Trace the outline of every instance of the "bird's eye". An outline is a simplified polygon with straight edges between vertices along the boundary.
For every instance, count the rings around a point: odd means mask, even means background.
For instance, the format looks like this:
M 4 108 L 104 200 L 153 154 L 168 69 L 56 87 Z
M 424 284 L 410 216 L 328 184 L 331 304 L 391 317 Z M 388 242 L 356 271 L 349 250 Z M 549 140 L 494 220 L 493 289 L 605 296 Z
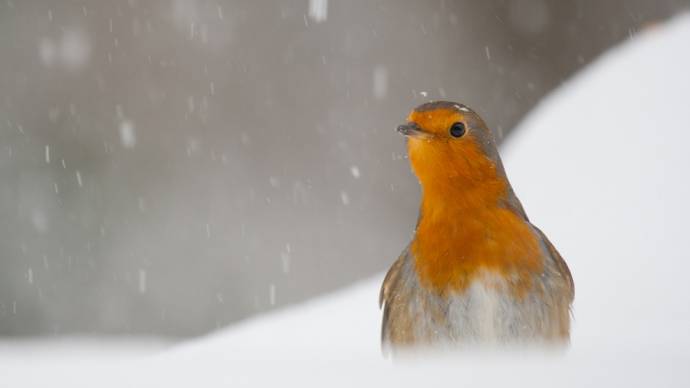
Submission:
M 462 137 L 465 134 L 466 130 L 464 123 L 460 122 L 455 122 L 457 123 L 452 124 L 449 131 L 451 135 L 452 136 L 456 138 Z

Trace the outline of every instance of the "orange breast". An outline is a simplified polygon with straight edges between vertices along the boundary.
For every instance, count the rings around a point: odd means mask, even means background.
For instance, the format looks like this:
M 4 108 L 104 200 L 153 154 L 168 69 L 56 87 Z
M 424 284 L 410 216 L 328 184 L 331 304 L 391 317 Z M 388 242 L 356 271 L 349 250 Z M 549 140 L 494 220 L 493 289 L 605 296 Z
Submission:
M 531 276 L 542 271 L 543 261 L 539 243 L 535 234 L 526 221 L 512 210 L 506 207 L 502 201 L 507 194 L 509 185 L 505 178 L 496 175 L 496 167 L 487 159 L 476 145 L 465 145 L 463 151 L 463 161 L 455 161 L 456 170 L 448 171 L 448 160 L 433 161 L 428 158 L 448 158 L 442 153 L 426 152 L 422 155 L 413 151 L 415 145 L 412 141 L 409 145 L 413 166 L 415 157 L 425 157 L 424 163 L 417 163 L 416 171 L 423 186 L 423 195 L 420 218 L 411 247 L 421 284 L 441 294 L 463 291 L 485 270 L 508 278 L 515 294 L 522 295 L 531 288 Z

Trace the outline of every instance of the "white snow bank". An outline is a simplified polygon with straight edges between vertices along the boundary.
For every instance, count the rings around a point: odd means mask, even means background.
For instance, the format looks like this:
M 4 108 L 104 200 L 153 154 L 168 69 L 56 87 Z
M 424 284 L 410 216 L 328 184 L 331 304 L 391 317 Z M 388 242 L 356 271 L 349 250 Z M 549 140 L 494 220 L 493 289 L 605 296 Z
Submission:
M 505 164 L 516 191 L 532 220 L 548 234 L 570 265 L 576 282 L 575 321 L 571 348 L 562 354 L 548 355 L 525 351 L 502 354 L 464 354 L 429 358 L 418 362 L 395 365 L 382 359 L 378 345 L 380 314 L 376 304 L 381 276 L 308 303 L 251 320 L 208 337 L 185 344 L 145 360 L 122 363 L 94 363 L 86 367 L 57 361 L 27 364 L 7 361 L 0 365 L 0 378 L 10 386 L 164 386 L 168 387 L 307 386 L 329 387 L 374 386 L 437 386 L 443 384 L 470 386 L 690 386 L 690 291 L 687 234 L 690 217 L 690 126 L 688 118 L 690 87 L 690 16 L 686 15 L 645 33 L 608 53 L 548 98 L 530 115 L 503 150 Z
M 507 172 L 532 221 L 543 229 L 570 264 L 576 283 L 575 326 L 573 343 L 595 343 L 603 337 L 626 343 L 676 344 L 690 351 L 690 252 L 688 248 L 690 213 L 690 47 L 690 16 L 685 15 L 666 26 L 648 31 L 631 42 L 609 52 L 568 83 L 531 113 L 504 149 Z
M 170 347 L 169 341 L 146 337 L 131 337 L 124 339 L 114 337 L 110 338 L 92 337 L 61 337 L 46 339 L 35 338 L 28 340 L 24 339 L 10 340 L 6 339 L 0 342 L 0 387 L 3 387 L 1 378 L 3 366 L 14 364 L 35 363 L 68 363 L 81 362 L 85 360 L 101 363 L 130 360 L 134 357 L 141 357 L 159 352 Z

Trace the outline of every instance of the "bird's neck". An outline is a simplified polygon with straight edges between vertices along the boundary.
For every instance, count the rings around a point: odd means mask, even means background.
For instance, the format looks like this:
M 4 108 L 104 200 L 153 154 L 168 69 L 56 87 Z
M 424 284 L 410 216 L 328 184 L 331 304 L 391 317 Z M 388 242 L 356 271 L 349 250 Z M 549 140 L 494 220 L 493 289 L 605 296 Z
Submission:
M 503 206 L 511 192 L 506 181 L 494 175 L 480 180 L 473 179 L 463 176 L 437 178 L 426 182 L 422 182 L 422 196 L 420 214 L 420 223 L 457 223 L 460 216 L 465 219 L 479 217 L 487 212 Z

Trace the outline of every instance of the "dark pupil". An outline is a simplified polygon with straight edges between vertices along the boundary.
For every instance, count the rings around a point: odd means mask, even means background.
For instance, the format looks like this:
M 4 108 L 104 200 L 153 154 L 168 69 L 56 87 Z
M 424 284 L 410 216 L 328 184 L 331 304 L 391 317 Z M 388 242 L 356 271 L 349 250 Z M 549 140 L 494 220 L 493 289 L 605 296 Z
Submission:
M 465 131 L 465 127 L 463 123 L 459 122 L 457 122 L 452 125 L 450 129 L 450 134 L 454 137 L 460 137 L 464 135 Z

